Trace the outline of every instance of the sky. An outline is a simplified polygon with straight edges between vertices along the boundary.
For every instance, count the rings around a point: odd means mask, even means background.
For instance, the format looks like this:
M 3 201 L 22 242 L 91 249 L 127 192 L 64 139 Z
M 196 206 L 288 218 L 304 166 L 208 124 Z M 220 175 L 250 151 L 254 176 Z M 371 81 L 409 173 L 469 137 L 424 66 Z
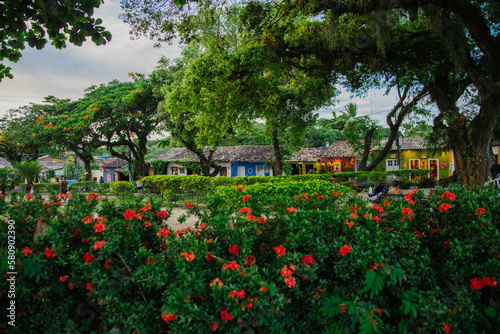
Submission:
M 131 40 L 129 36 L 129 26 L 118 18 L 120 11 L 119 0 L 107 1 L 95 12 L 94 18 L 100 17 L 103 21 L 103 25 L 113 36 L 111 42 L 103 46 L 95 46 L 89 39 L 80 48 L 69 43 L 66 49 L 58 50 L 48 43 L 44 49 L 38 50 L 27 47 L 22 53 L 22 57 L 17 63 L 3 62 L 7 66 L 12 67 L 11 74 L 15 77 L 12 79 L 4 78 L 0 85 L 0 117 L 9 110 L 33 103 L 41 103 L 44 97 L 51 95 L 61 99 L 66 98 L 75 100 L 83 96 L 85 89 L 91 86 L 109 82 L 115 79 L 122 81 L 130 81 L 127 75 L 130 71 L 148 74 L 152 72 L 161 57 L 174 58 L 179 57 L 181 50 L 178 45 L 164 45 L 160 48 L 153 48 L 154 42 L 146 38 Z M 351 99 L 348 92 L 342 91 L 335 105 L 318 111 L 321 118 L 332 118 L 332 111 L 339 112 L 344 110 L 344 106 L 350 102 L 356 103 L 358 107 L 358 115 L 369 115 L 384 122 L 385 116 L 396 103 L 395 95 L 386 96 L 380 91 L 371 91 L 367 97 Z

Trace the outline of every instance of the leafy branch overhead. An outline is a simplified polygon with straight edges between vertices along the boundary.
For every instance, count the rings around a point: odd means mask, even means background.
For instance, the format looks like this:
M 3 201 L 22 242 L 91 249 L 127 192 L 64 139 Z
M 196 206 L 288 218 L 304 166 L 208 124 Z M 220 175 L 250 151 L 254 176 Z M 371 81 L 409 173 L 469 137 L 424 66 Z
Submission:
M 40 50 L 44 48 L 49 40 L 56 49 L 62 49 L 66 47 L 68 42 L 77 46 L 81 46 L 89 36 L 95 45 L 103 45 L 111 40 L 111 33 L 101 26 L 102 22 L 100 18 L 93 18 L 94 10 L 102 4 L 104 0 L 75 0 L 71 1 L 37 0 L 3 0 L 0 5 L 0 15 L 2 19 L 0 23 L 0 35 L 1 39 L 0 58 L 0 81 L 5 77 L 12 78 L 11 68 L 3 64 L 4 59 L 16 63 L 22 56 L 22 51 L 27 46 Z

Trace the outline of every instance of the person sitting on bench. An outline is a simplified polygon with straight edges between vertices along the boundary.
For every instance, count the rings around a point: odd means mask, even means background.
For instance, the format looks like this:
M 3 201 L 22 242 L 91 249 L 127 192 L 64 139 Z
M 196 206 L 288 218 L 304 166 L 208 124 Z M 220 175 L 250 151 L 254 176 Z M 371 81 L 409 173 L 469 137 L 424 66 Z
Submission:
M 389 190 L 388 195 L 392 197 L 403 197 L 403 193 L 401 191 L 400 187 L 400 183 L 398 180 L 394 180 Z

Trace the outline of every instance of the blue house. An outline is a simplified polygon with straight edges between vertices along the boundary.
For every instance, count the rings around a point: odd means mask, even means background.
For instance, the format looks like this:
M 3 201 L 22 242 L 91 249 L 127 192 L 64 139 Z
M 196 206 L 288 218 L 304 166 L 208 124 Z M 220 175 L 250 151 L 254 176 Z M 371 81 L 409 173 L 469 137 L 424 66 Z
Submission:
M 272 146 L 260 146 L 246 145 L 242 146 L 217 147 L 212 160 L 217 163 L 222 168 L 217 176 L 227 176 L 231 177 L 242 176 L 273 176 L 273 169 L 266 163 L 272 161 L 271 156 L 274 151 Z M 197 156 L 185 148 L 173 148 L 160 155 L 159 159 L 169 161 L 167 172 L 168 175 L 188 175 L 193 172 L 181 165 L 184 162 L 198 162 Z M 209 147 L 204 148 L 206 157 L 209 152 Z
M 108 159 L 100 163 L 100 169 L 103 173 L 103 178 L 105 182 L 110 183 L 117 181 L 128 181 L 128 178 L 124 174 L 120 172 L 120 169 L 127 165 L 127 161 L 120 159 Z

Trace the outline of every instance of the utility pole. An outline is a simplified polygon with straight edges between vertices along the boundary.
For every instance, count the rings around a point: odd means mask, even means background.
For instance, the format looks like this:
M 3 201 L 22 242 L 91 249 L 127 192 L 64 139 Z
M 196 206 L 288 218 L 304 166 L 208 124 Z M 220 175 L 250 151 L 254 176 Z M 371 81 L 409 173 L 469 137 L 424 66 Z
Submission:
M 130 161 L 128 165 L 129 173 L 129 181 L 131 182 L 133 181 L 132 176 L 132 167 Z M 130 160 L 132 160 L 133 156 L 133 154 L 131 150 L 130 152 Z
M 77 159 L 78 159 L 76 156 L 74 160 L 75 164 L 75 171 L 76 179 L 77 183 L 79 181 L 78 176 L 78 170 Z

